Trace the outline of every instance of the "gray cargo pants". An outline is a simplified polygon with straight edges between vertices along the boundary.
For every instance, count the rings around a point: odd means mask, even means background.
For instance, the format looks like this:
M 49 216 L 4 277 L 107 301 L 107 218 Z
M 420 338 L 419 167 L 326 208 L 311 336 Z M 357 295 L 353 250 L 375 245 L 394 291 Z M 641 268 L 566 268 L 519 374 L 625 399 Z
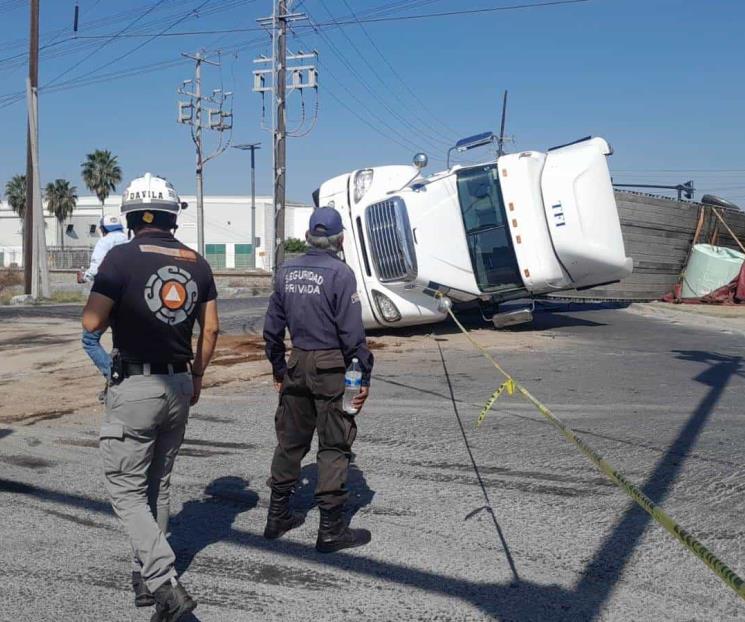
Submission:
M 166 539 L 169 518 L 170 478 L 173 466 L 184 436 L 193 389 L 192 378 L 188 372 L 170 375 L 138 375 L 129 377 L 119 384 L 109 387 L 106 399 L 106 409 L 100 432 L 100 446 L 106 483 L 114 511 L 122 522 L 129 537 L 133 551 L 133 569 L 141 574 L 149 589 L 153 591 L 176 575 L 174 553 Z

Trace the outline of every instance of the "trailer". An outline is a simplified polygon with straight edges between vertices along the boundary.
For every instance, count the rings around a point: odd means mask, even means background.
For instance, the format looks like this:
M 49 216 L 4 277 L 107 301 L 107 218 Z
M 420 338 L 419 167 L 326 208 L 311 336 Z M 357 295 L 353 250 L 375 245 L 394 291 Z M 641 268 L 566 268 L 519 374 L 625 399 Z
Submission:
M 633 260 L 626 256 L 615 198 L 606 158 L 612 154 L 611 146 L 602 138 L 586 138 L 542 152 L 530 151 L 508 154 L 476 165 L 450 164 L 451 156 L 489 145 L 497 140 L 494 134 L 488 132 L 460 140 L 448 153 L 447 170 L 425 176 L 427 156 L 417 153 L 412 165 L 380 166 L 356 170 L 326 181 L 313 195 L 316 206 L 331 206 L 340 212 L 345 228 L 343 258 L 355 273 L 360 291 L 364 323 L 367 328 L 398 327 L 438 322 L 446 318 L 449 303 L 479 303 L 485 318 L 498 327 L 531 319 L 529 306 L 505 314 L 504 303 L 570 290 L 580 290 L 619 281 L 632 273 Z

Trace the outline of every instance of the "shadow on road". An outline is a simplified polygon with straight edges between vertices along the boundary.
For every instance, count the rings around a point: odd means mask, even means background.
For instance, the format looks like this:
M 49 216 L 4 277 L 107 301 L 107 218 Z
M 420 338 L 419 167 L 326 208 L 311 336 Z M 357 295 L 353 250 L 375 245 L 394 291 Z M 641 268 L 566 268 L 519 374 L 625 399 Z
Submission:
M 437 573 L 355 554 L 321 555 L 311 545 L 290 540 L 267 541 L 260 535 L 234 529 L 233 524 L 236 516 L 257 506 L 257 494 L 247 489 L 248 483 L 239 477 L 225 477 L 214 481 L 205 491 L 209 498 L 187 502 L 173 523 L 173 541 L 179 543 L 179 567 L 182 571 L 191 563 L 196 553 L 215 542 L 224 541 L 292 559 L 300 559 L 360 576 L 386 581 L 470 603 L 491 617 L 524 620 L 592 620 L 600 615 L 651 521 L 651 517 L 633 503 L 629 505 L 585 568 L 575 588 L 569 590 L 554 584 L 538 584 L 521 578 L 508 583 L 496 583 L 462 580 Z M 707 392 L 647 478 L 641 490 L 657 503 L 663 502 L 674 484 L 684 462 L 712 414 L 731 378 L 742 373 L 742 357 L 699 351 L 677 351 L 676 355 L 683 360 L 709 366 L 693 379 L 709 387 Z M 0 493 L 29 495 L 43 500 L 110 514 L 108 503 L 10 480 L 1 479 Z M 350 489 L 359 490 L 359 504 L 370 503 L 375 492 L 369 490 L 360 470 L 358 476 L 350 477 Z M 303 469 L 307 485 L 300 491 L 300 502 L 312 507 L 312 491 L 314 487 L 314 464 Z M 491 508 L 486 490 L 479 479 L 490 514 L 512 571 L 516 573 L 508 547 Z M 453 391 L 450 396 L 457 417 L 458 413 Z M 442 360 L 446 379 L 449 375 L 444 356 Z M 473 457 L 474 470 L 479 477 L 478 468 Z
M 676 351 L 679 359 L 703 363 L 711 366 L 693 379 L 710 387 L 671 445 L 665 451 L 641 489 L 644 494 L 657 504 L 661 504 L 667 497 L 681 470 L 687 456 L 695 444 L 731 378 L 740 371 L 742 357 L 725 356 L 707 352 Z M 634 550 L 652 521 L 652 517 L 635 503 L 630 502 L 628 507 L 583 572 L 584 576 L 575 589 L 591 607 L 592 618 L 596 617 L 611 594 Z
M 536 305 L 533 322 L 500 329 L 507 332 L 537 332 L 548 330 L 577 327 L 585 327 L 590 328 L 606 326 L 607 324 L 584 317 L 585 312 L 618 309 L 628 305 L 590 304 L 582 304 L 578 303 L 566 304 L 551 303 L 547 305 Z M 400 337 L 429 336 L 436 332 L 438 336 L 446 337 L 461 334 L 460 330 L 450 318 L 437 324 L 433 324 L 398 328 L 372 329 L 367 331 L 369 337 L 374 338 L 388 335 Z M 488 329 L 495 330 L 491 322 L 483 318 L 478 308 L 460 309 L 456 314 L 460 322 L 469 330 Z
M 108 501 L 102 501 L 90 498 L 85 496 L 62 492 L 55 490 L 4 478 L 0 478 L 0 494 L 5 493 L 24 495 L 36 498 L 41 500 L 113 516 L 113 511 Z
M 369 488 L 363 472 L 354 462 L 354 456 L 349 466 L 347 485 L 349 495 L 346 510 L 351 519 L 360 509 L 369 505 L 373 499 L 376 492 Z M 316 463 L 311 463 L 302 468 L 301 473 L 292 501 L 293 506 L 305 516 L 317 503 L 315 497 L 315 491 L 318 481 L 318 468 Z
M 230 534 L 234 522 L 237 516 L 256 507 L 258 503 L 258 494 L 248 488 L 248 482 L 240 477 L 226 476 L 213 480 L 205 490 L 206 498 L 187 501 L 180 512 L 172 518 L 169 525 L 171 533 L 169 540 L 176 554 L 176 569 L 179 575 L 186 571 L 197 554 L 210 545 L 226 539 Z
M 485 501 L 485 505 L 473 510 L 466 515 L 465 520 L 468 520 L 483 510 L 488 513 L 494 526 L 499 543 L 504 551 L 505 557 L 513 577 L 513 585 L 520 584 L 520 578 L 509 547 L 503 533 L 492 506 L 478 466 L 469 443 L 467 434 L 459 412 L 450 375 L 446 365 L 443 351 L 440 343 L 438 340 L 437 345 L 443 367 L 453 409 L 464 443 L 466 449 Z

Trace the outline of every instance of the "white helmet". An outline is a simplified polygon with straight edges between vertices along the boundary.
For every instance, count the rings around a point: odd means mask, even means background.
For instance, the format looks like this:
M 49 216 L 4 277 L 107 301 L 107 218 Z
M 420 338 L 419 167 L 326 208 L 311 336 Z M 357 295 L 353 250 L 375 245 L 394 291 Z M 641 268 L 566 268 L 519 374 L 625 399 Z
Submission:
M 177 214 L 186 206 L 181 202 L 172 184 L 165 179 L 147 172 L 144 176 L 132 180 L 122 195 L 121 214 L 140 211 L 158 211 Z

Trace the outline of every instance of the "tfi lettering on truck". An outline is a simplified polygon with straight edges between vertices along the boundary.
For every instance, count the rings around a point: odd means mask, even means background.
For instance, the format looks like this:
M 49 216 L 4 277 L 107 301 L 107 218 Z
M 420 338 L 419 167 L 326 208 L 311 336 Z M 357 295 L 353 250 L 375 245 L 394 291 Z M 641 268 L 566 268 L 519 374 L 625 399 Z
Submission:
M 491 132 L 460 140 L 448 153 L 447 169 L 425 177 L 426 155 L 416 154 L 413 166 L 383 166 L 359 170 L 327 180 L 313 195 L 316 206 L 330 205 L 340 212 L 345 228 L 344 259 L 356 274 L 364 322 L 368 328 L 403 326 L 437 322 L 446 318 L 449 303 L 478 302 L 483 316 L 498 326 L 525 320 L 530 314 L 500 314 L 499 304 L 567 290 L 584 289 L 621 280 L 632 272 L 633 261 L 626 256 L 606 157 L 613 152 L 604 138 L 588 138 L 543 152 L 531 151 L 504 155 L 476 165 L 450 165 L 451 152 L 462 153 L 477 147 L 492 146 L 496 138 Z
M 560 202 L 552 205 L 553 214 L 554 218 L 554 225 L 558 227 L 559 226 L 565 226 L 565 218 L 561 203 Z

